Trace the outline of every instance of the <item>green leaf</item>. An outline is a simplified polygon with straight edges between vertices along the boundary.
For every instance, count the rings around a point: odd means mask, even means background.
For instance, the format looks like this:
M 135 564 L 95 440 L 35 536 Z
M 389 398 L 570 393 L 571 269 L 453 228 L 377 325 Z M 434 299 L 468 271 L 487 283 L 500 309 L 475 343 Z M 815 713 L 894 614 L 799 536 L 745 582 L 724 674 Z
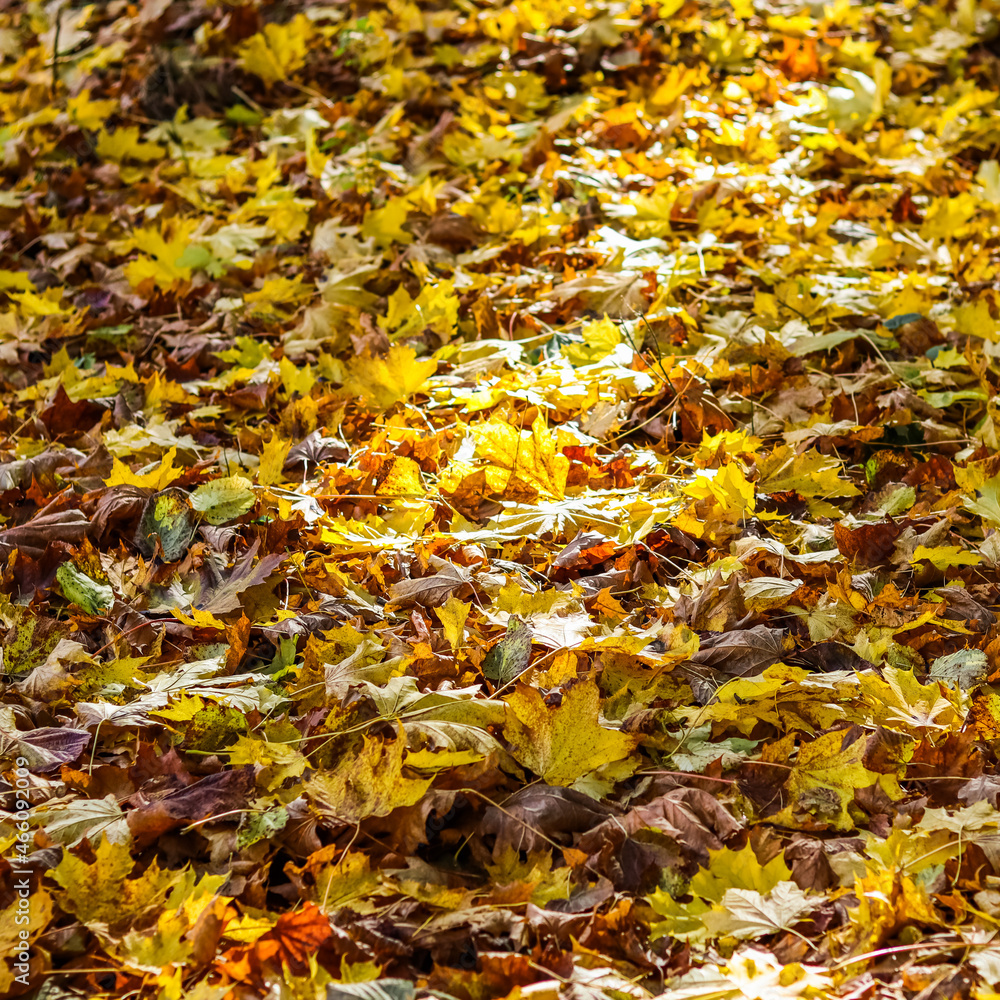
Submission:
M 181 489 L 171 487 L 151 496 L 145 506 L 135 538 L 136 544 L 144 556 L 151 557 L 156 553 L 156 543 L 159 542 L 163 557 L 168 562 L 173 562 L 181 558 L 187 549 L 195 528 L 190 499 Z
M 962 649 L 934 660 L 930 667 L 929 675 L 932 679 L 943 682 L 948 686 L 966 690 L 984 682 L 989 674 L 989 665 L 987 654 L 979 649 Z
M 241 476 L 230 476 L 211 481 L 198 487 L 191 495 L 191 504 L 194 509 L 202 513 L 209 523 L 215 525 L 222 524 L 240 517 L 254 506 L 255 496 L 251 482 Z
M 698 871 L 692 879 L 689 888 L 691 894 L 718 904 L 728 889 L 737 888 L 766 894 L 779 884 L 791 878 L 791 871 L 780 854 L 771 859 L 766 865 L 761 865 L 751 845 L 747 844 L 739 851 L 728 849 L 710 852 L 710 862 L 708 866 Z
M 270 837 L 284 829 L 288 821 L 288 811 L 282 806 L 263 813 L 251 814 L 238 832 L 237 841 L 238 848 L 241 850 Z
M 89 614 L 97 614 L 109 608 L 114 600 L 114 593 L 110 586 L 98 583 L 70 563 L 65 563 L 56 570 L 56 577 L 67 600 L 77 605 Z
M 966 401 L 985 401 L 987 397 L 981 389 L 962 389 L 960 390 L 948 390 L 935 392 L 928 390 L 919 390 L 917 394 L 928 402 L 931 406 L 941 409 L 945 409 L 957 402 Z
M 212 254 L 205 248 L 195 244 L 188 246 L 180 256 L 175 260 L 175 265 L 180 267 L 195 268 L 205 268 L 208 263 L 212 260 Z
M 251 126 L 257 126 L 263 121 L 262 117 L 259 113 L 244 105 L 234 105 L 226 110 L 226 118 L 231 121 L 237 124 Z
M 112 793 L 101 799 L 56 800 L 37 807 L 34 812 L 34 819 L 52 840 L 67 847 L 73 847 L 86 837 L 96 842 L 102 834 L 113 844 L 130 844 L 131 837 L 125 816 Z
M 527 667 L 530 659 L 532 636 L 530 628 L 517 616 L 512 615 L 508 618 L 506 636 L 492 647 L 483 662 L 483 674 L 490 680 L 501 686 L 505 685 L 521 674 Z
M 207 248 L 196 244 L 190 244 L 175 262 L 175 266 L 206 271 L 213 278 L 221 277 L 226 271 L 226 265 L 222 262 Z

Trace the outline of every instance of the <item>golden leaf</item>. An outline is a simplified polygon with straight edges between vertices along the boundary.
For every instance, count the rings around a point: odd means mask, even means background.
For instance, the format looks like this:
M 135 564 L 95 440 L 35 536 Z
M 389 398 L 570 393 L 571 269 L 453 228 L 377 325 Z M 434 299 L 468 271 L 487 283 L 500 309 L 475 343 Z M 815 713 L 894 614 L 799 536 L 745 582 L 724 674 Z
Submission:
M 346 365 L 347 375 L 344 385 L 345 390 L 360 398 L 367 405 L 377 410 L 385 410 L 421 391 L 427 379 L 436 371 L 437 363 L 433 358 L 418 361 L 415 349 L 402 345 L 393 345 L 384 357 L 376 358 L 366 355 L 355 358 Z
M 553 785 L 570 785 L 604 765 L 627 758 L 638 744 L 638 738 L 599 724 L 600 697 L 596 683 L 588 679 L 568 688 L 563 694 L 561 704 L 553 709 L 547 706 L 541 692 L 522 683 L 517 684 L 514 691 L 504 699 L 507 709 L 503 730 L 516 760 Z

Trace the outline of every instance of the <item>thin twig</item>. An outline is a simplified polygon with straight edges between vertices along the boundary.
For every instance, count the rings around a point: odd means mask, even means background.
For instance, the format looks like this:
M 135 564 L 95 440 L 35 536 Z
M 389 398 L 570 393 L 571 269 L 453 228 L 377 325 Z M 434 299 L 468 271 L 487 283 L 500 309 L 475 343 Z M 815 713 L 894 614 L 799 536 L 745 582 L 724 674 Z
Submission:
M 53 43 L 52 68 L 51 95 L 52 99 L 56 99 L 58 87 L 58 77 L 57 73 L 58 67 L 59 45 L 61 30 L 61 20 L 63 12 L 63 7 L 61 6 L 57 9 Z

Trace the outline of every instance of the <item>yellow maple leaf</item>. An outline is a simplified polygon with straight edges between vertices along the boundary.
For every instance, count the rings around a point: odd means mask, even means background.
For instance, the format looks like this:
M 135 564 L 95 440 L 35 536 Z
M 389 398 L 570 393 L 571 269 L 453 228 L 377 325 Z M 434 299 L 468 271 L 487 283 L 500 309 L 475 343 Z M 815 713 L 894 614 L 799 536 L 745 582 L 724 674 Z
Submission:
M 842 464 L 838 458 L 824 455 L 813 449 L 798 455 L 789 445 L 782 445 L 757 461 L 758 477 L 756 485 L 758 493 L 763 496 L 786 491 L 797 492 L 806 499 L 812 516 L 840 517 L 840 511 L 825 499 L 832 497 L 848 497 L 858 495 L 860 491 L 854 484 L 841 476 Z
M 142 379 L 142 383 L 145 387 L 145 408 L 147 413 L 155 413 L 161 411 L 166 405 L 175 403 L 186 404 L 191 404 L 197 401 L 198 397 L 190 393 L 180 384 L 166 377 L 159 372 L 154 371 L 151 375 Z
M 690 894 L 718 903 L 728 890 L 733 888 L 750 890 L 763 894 L 770 892 L 778 883 L 791 879 L 791 871 L 780 853 L 765 864 L 761 864 L 750 843 L 738 851 L 727 848 L 717 851 L 709 851 L 709 864 L 697 872 L 692 878 L 689 888 Z
M 389 199 L 384 206 L 369 211 L 364 218 L 361 229 L 363 237 L 373 239 L 379 247 L 388 247 L 394 243 L 407 244 L 413 242 L 414 236 L 402 228 L 411 210 L 411 205 L 409 199 L 397 197 Z
M 186 613 L 179 608 L 172 609 L 172 615 L 184 624 L 192 627 L 211 628 L 219 630 L 226 630 L 227 624 L 210 613 L 193 607 Z
M 435 609 L 435 613 L 441 623 L 445 637 L 453 651 L 457 651 L 463 644 L 465 636 L 465 625 L 472 603 L 464 603 L 452 594 L 442 606 Z
M 915 881 L 895 867 L 880 867 L 855 880 L 855 894 L 859 904 L 847 910 L 852 930 L 857 939 L 859 951 L 866 951 L 878 946 L 895 928 L 907 926 L 926 926 L 935 927 L 943 924 L 942 915 L 937 912 L 926 885 L 922 880 Z
M 520 430 L 510 424 L 503 414 L 497 413 L 490 421 L 470 428 L 476 443 L 476 455 L 487 463 L 486 477 L 489 487 L 497 494 L 523 494 L 526 487 L 544 496 L 560 499 L 564 497 L 570 461 L 559 449 L 555 436 L 550 432 L 541 416 L 536 417 L 530 430 Z
M 295 305 L 311 297 L 315 291 L 314 285 L 306 285 L 299 274 L 292 278 L 282 276 L 266 279 L 259 290 L 249 292 L 244 295 L 245 302 L 259 306 L 286 305 Z
M 717 470 L 707 470 L 700 472 L 694 482 L 686 486 L 681 491 L 688 495 L 700 499 L 713 498 L 727 515 L 739 518 L 755 511 L 755 496 L 754 485 L 748 481 L 741 468 L 735 463 L 730 463 Z
M 155 860 L 136 878 L 127 877 L 135 866 L 127 844 L 109 842 L 104 835 L 95 850 L 93 863 L 89 863 L 69 853 L 65 853 L 60 863 L 48 873 L 65 890 L 56 897 L 59 905 L 65 912 L 72 914 L 84 924 L 107 927 L 128 927 L 141 916 L 161 909 L 171 889 L 185 878 L 181 871 L 161 870 Z
M 415 349 L 402 345 L 393 345 L 384 357 L 374 358 L 367 354 L 353 359 L 345 366 L 347 373 L 344 388 L 373 408 L 379 410 L 385 410 L 423 389 L 426 379 L 436 371 L 437 363 L 433 358 L 418 361 Z
M 684 93 L 692 87 L 700 85 L 707 81 L 708 77 L 706 65 L 702 64 L 692 68 L 688 68 L 681 65 L 675 65 L 670 68 L 663 81 L 648 98 L 650 104 L 657 107 L 667 107 L 671 105 Z
M 163 289 L 170 289 L 176 282 L 189 280 L 192 273 L 191 268 L 179 265 L 177 262 L 189 245 L 191 235 L 199 224 L 197 219 L 175 219 L 165 223 L 163 230 L 147 229 L 136 230 L 131 243 L 145 255 L 125 266 L 125 276 L 133 287 L 137 287 L 145 280 L 152 279 L 157 286 Z
M 294 395 L 308 396 L 311 389 L 316 382 L 316 378 L 311 368 L 308 364 L 298 367 L 286 357 L 282 357 L 279 363 L 279 372 L 283 387 L 290 397 Z
M 317 179 L 321 178 L 327 165 L 331 158 L 321 153 L 316 140 L 315 130 L 309 128 L 305 141 L 306 165 L 308 174 Z
M 858 674 L 859 696 L 869 701 L 871 722 L 898 732 L 931 731 L 949 732 L 961 727 L 966 709 L 961 705 L 961 697 L 943 688 L 936 680 L 924 685 L 917 680 L 912 670 L 896 668 L 886 665 L 881 676 L 864 671 Z
M 164 150 L 158 144 L 140 141 L 139 128 L 122 126 L 111 133 L 102 128 L 97 137 L 96 152 L 103 158 L 113 160 L 119 163 L 129 159 L 144 162 L 150 162 L 163 158 Z
M 561 348 L 561 353 L 576 367 L 592 364 L 606 357 L 624 340 L 619 326 L 605 315 L 603 319 L 585 325 L 580 332 L 584 342 L 567 344 Z
M 781 812 L 770 818 L 769 822 L 795 829 L 820 829 L 827 828 L 844 831 L 854 830 L 856 824 L 851 812 L 855 791 L 877 784 L 890 800 L 897 801 L 904 795 L 894 775 L 873 773 L 864 764 L 866 741 L 858 738 L 845 746 L 845 731 L 836 731 L 822 735 L 800 747 L 785 787 L 789 803 Z M 761 759 L 787 766 L 794 743 L 794 733 L 768 746 Z
M 286 870 L 301 879 L 309 898 L 319 904 L 324 911 L 331 914 L 357 900 L 361 900 L 374 894 L 378 896 L 381 880 L 379 872 L 371 871 L 371 859 L 360 851 L 341 851 L 333 844 L 312 853 L 300 868 L 290 862 Z
M 520 682 L 506 699 L 507 709 L 503 730 L 515 759 L 552 785 L 570 785 L 604 765 L 626 759 L 637 745 L 638 738 L 601 725 L 599 721 L 600 696 L 596 683 L 588 679 L 565 690 L 559 707 L 548 708 L 540 691 Z
M 445 341 L 449 340 L 456 329 L 459 303 L 452 281 L 442 281 L 434 285 L 424 285 L 416 299 L 412 299 L 401 285 L 388 301 L 387 315 L 380 318 L 390 332 L 393 340 L 419 333 L 426 328 L 431 328 Z
M 158 466 L 145 473 L 136 473 L 117 458 L 113 458 L 113 466 L 111 475 L 104 481 L 106 486 L 133 486 L 143 488 L 151 488 L 158 491 L 162 490 L 181 475 L 184 470 L 173 465 L 173 460 L 176 456 L 176 447 L 171 447 L 163 456 Z
M 241 45 L 239 51 L 239 64 L 245 70 L 256 75 L 268 85 L 285 80 L 304 65 L 314 31 L 312 23 L 303 14 L 299 14 L 286 24 L 267 24 L 262 32 L 258 32 Z
M 422 797 L 431 784 L 433 777 L 410 777 L 403 773 L 406 740 L 401 730 L 398 738 L 390 742 L 365 737 L 362 750 L 346 759 L 333 771 L 316 773 L 306 785 L 307 794 L 321 811 L 345 823 L 355 823 L 371 817 L 385 816 L 397 808 L 414 804 Z
M 71 310 L 63 309 L 60 304 L 64 291 L 62 287 L 47 289 L 40 294 L 29 290 L 19 293 L 9 293 L 9 297 L 19 304 L 21 314 L 27 317 L 41 317 L 68 314 Z
M 52 897 L 42 888 L 30 895 L 18 893 L 13 895 L 11 903 L 0 912 L 0 954 L 12 963 L 17 962 L 15 956 L 24 951 L 51 922 L 53 911 Z M 0 958 L 0 989 L 10 996 L 17 981 L 12 970 L 4 960 Z
M 118 106 L 118 102 L 114 100 L 91 100 L 91 92 L 89 88 L 82 90 L 79 94 L 67 98 L 66 107 L 67 114 L 71 121 L 83 128 L 92 131 L 97 131 L 103 124 L 116 110 Z
M 389 460 L 379 473 L 379 479 L 375 491 L 378 496 L 397 496 L 402 497 L 423 496 L 426 492 L 422 480 L 420 467 L 417 462 L 406 456 L 395 456 Z
M 19 271 L 0 270 L 0 290 L 16 289 L 23 291 L 28 291 L 35 287 L 32 282 L 27 273 Z
M 264 444 L 257 476 L 257 483 L 261 486 L 269 486 L 281 481 L 284 464 L 292 444 L 290 440 L 281 438 L 276 434 Z
M 914 551 L 910 561 L 916 563 L 925 560 L 931 563 L 935 568 L 943 571 L 954 567 L 967 565 L 971 566 L 979 564 L 983 558 L 980 554 L 972 552 L 958 545 L 946 545 L 930 547 L 919 545 Z

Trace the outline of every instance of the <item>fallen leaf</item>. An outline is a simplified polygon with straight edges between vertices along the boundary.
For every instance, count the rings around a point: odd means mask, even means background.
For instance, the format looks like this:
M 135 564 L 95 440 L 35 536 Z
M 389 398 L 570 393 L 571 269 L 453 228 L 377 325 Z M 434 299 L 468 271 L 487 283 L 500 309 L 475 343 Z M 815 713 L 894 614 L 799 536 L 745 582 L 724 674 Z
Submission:
M 370 817 L 388 816 L 394 809 L 415 804 L 433 782 L 433 777 L 411 776 L 405 773 L 405 740 L 401 738 L 388 742 L 366 737 L 361 752 L 352 759 L 343 761 L 336 769 L 314 773 L 306 787 L 307 794 L 321 811 L 339 824 L 353 824 Z
M 508 618 L 505 636 L 492 647 L 483 662 L 483 675 L 499 686 L 505 686 L 526 670 L 530 659 L 532 636 L 531 629 L 516 616 L 512 615 Z
M 396 404 L 421 391 L 427 380 L 436 371 L 437 363 L 432 359 L 418 361 L 416 353 L 412 348 L 401 345 L 393 345 L 384 358 L 361 357 L 347 367 L 347 380 L 344 387 L 351 395 L 360 397 L 376 410 L 388 410 Z
M 759 937 L 788 929 L 817 907 L 817 900 L 801 890 L 793 882 L 785 881 L 777 884 L 765 895 L 752 890 L 736 888 L 727 889 L 722 899 L 720 907 L 705 914 L 701 919 L 713 935 L 727 935 L 743 940 Z
M 594 681 L 585 680 L 565 689 L 559 707 L 549 708 L 540 692 L 524 684 L 518 683 L 513 692 L 503 698 L 508 709 L 502 730 L 517 761 L 551 784 L 570 785 L 602 766 L 627 758 L 637 745 L 638 738 L 599 724 L 599 692 Z
M 209 524 L 223 524 L 241 516 L 254 507 L 255 497 L 250 481 L 240 476 L 232 476 L 213 480 L 198 487 L 190 496 L 191 507 L 202 514 Z

